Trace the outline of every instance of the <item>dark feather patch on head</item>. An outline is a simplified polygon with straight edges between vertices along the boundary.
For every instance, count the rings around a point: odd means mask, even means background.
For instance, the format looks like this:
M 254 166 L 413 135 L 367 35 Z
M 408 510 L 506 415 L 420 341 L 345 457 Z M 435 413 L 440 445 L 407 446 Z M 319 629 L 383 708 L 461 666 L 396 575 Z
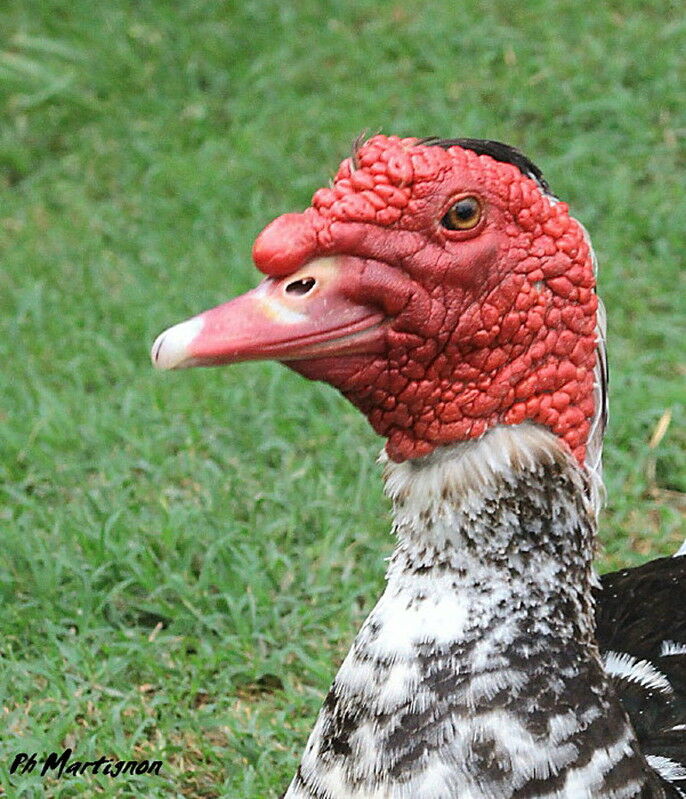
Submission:
M 470 150 L 480 155 L 487 155 L 495 160 L 512 164 L 518 168 L 523 174 L 535 180 L 544 192 L 553 196 L 548 184 L 544 178 L 542 172 L 535 164 L 516 148 L 498 141 L 467 138 L 443 139 L 436 137 L 426 137 L 418 140 L 417 145 L 437 146 L 446 149 L 455 146 Z

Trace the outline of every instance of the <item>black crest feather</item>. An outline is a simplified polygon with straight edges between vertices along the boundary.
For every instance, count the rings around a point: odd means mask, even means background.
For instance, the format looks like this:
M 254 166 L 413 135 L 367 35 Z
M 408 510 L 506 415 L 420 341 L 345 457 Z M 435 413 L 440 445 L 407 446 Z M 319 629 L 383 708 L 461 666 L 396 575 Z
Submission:
M 441 139 L 437 137 L 425 137 L 416 143 L 421 145 L 436 146 L 446 149 L 456 146 L 471 150 L 480 155 L 487 155 L 495 160 L 512 164 L 516 167 L 525 175 L 535 180 L 544 192 L 551 194 L 550 188 L 541 171 L 532 161 L 516 148 L 499 141 L 492 140 L 467 138 Z

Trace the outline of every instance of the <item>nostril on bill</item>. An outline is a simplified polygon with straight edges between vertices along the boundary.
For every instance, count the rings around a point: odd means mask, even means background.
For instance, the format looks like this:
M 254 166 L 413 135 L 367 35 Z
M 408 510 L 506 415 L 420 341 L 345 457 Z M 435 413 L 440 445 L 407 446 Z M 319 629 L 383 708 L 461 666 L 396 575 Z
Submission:
M 306 277 L 293 281 L 285 286 L 285 292 L 295 296 L 303 296 L 307 294 L 316 286 L 316 279 L 311 277 Z

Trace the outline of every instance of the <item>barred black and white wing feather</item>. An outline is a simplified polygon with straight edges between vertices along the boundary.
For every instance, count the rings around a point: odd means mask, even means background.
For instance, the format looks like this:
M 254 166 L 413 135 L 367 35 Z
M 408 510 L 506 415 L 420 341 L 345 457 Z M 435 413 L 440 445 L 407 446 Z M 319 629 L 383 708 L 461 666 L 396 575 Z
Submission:
M 686 556 L 657 559 L 638 567 L 604 575 L 601 588 L 597 593 L 597 635 L 606 670 L 635 729 L 641 748 L 650 764 L 674 791 L 673 795 L 686 798 Z

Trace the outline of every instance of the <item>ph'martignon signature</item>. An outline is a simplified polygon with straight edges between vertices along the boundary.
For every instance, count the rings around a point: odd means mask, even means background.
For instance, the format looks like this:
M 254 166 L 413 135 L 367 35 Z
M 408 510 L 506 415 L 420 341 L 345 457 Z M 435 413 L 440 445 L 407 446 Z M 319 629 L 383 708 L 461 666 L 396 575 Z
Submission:
M 82 776 L 87 773 L 104 775 L 114 778 L 123 775 L 159 775 L 163 764 L 161 760 L 118 760 L 104 756 L 92 761 L 72 760 L 73 750 L 67 747 L 62 753 L 51 752 L 39 760 L 37 753 L 18 753 L 14 756 L 10 769 L 10 774 L 25 774 L 33 772 L 41 762 L 40 775 L 60 778 Z

